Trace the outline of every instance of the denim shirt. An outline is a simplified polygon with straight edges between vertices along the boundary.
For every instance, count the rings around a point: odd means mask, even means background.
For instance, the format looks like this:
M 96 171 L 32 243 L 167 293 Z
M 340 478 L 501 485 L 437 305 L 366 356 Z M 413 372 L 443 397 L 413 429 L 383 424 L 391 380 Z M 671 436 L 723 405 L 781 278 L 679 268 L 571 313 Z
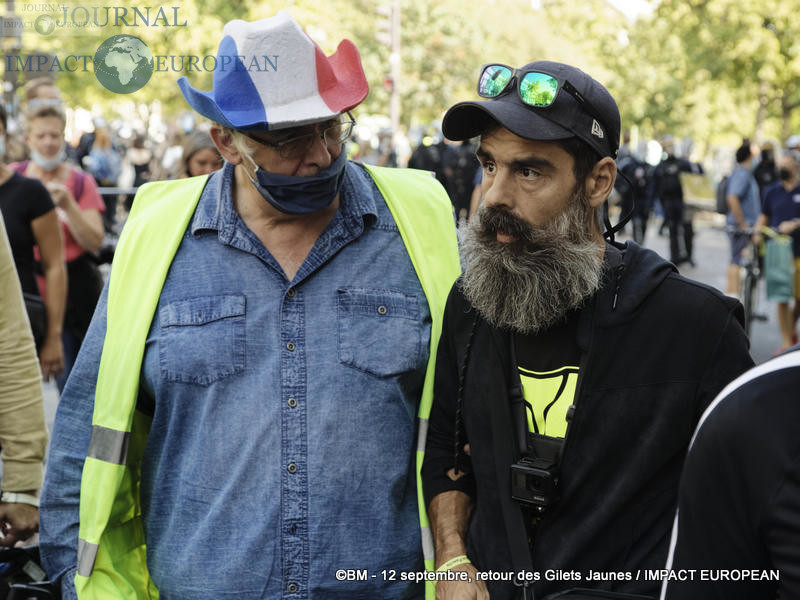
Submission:
M 758 185 L 750 170 L 737 165 L 730 177 L 727 184 L 726 195 L 736 195 L 739 199 L 744 219 L 748 225 L 752 227 L 761 212 L 761 203 Z M 726 220 L 728 226 L 737 226 L 737 221 L 730 210 Z
M 287 280 L 280 266 L 236 213 L 231 196 L 233 167 L 229 164 L 211 177 L 167 275 L 146 344 L 140 387 L 153 404 L 154 416 L 143 459 L 141 492 L 149 571 L 162 599 L 190 598 L 385 599 L 422 598 L 423 588 L 400 580 L 402 572 L 422 570 L 414 465 L 415 417 L 429 351 L 431 319 L 426 299 L 390 211 L 367 173 L 348 163 L 338 212 L 320 236 L 292 282 Z M 106 295 L 105 291 L 58 410 L 42 504 L 41 539 L 43 558 L 50 577 L 66 572 L 70 582 L 76 561 L 80 472 L 89 442 L 95 383 L 105 331 Z M 339 569 L 367 570 L 366 581 L 336 581 Z

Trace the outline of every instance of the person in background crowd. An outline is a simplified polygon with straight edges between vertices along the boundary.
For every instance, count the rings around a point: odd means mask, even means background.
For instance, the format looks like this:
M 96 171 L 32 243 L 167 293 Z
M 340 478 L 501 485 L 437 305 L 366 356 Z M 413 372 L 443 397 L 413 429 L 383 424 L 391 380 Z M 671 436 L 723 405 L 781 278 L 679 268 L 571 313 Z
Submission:
M 42 373 L 46 381 L 59 375 L 64 370 L 64 357 L 62 334 L 67 284 L 62 245 L 61 229 L 54 205 L 48 192 L 39 181 L 22 176 L 7 167 L 4 160 L 6 141 L 6 126 L 7 120 L 5 111 L 0 105 L 0 208 L 5 222 L 17 272 L 22 290 L 25 295 Z M 38 247 L 47 294 L 43 302 L 36 281 L 36 265 L 34 257 L 34 247 Z
M 337 571 L 347 565 L 371 571 L 417 572 L 423 568 L 423 546 L 415 463 L 416 433 L 432 400 L 434 358 L 444 298 L 460 270 L 455 226 L 447 193 L 427 172 L 356 165 L 348 161 L 344 147 L 356 122 L 349 111 L 364 100 L 369 89 L 355 45 L 345 39 L 328 58 L 287 12 L 254 22 L 233 20 L 223 27 L 216 63 L 232 66 L 214 71 L 212 91 L 196 90 L 184 76 L 178 83 L 190 107 L 213 122 L 210 133 L 226 165 L 209 176 L 150 183 L 139 190 L 115 256 L 114 267 L 56 416 L 42 504 L 41 553 L 48 574 L 61 582 L 64 597 L 129 598 L 160 597 L 198 600 L 284 598 L 422 600 L 422 582 L 373 578 L 358 582 L 340 580 Z M 277 47 L 290 68 L 258 70 L 242 68 Z
M 0 446 L 2 450 L 2 478 L 0 482 L 0 546 L 10 546 L 27 539 L 38 530 L 38 492 L 42 482 L 42 466 L 47 440 L 42 401 L 42 388 L 32 333 L 28 323 L 21 290 L 3 220 L 0 215 L 0 320 Z
M 446 190 L 449 184 L 447 173 L 447 168 L 453 148 L 442 138 L 438 142 L 434 142 L 435 136 L 437 135 L 435 131 L 429 131 L 422 139 L 419 145 L 413 152 L 406 167 L 410 168 L 433 172 L 438 180 Z
M 133 142 L 127 153 L 127 158 L 134 170 L 134 176 L 133 187 L 137 188 L 147 182 L 151 180 L 151 171 L 153 159 L 153 151 L 147 146 L 145 136 L 140 133 L 136 133 L 133 139 Z M 125 209 L 128 214 L 130 212 L 134 196 L 128 194 L 125 198 Z
M 182 159 L 179 164 L 181 168 L 180 177 L 191 177 L 209 174 L 223 167 L 224 162 L 210 135 L 203 131 L 198 130 L 191 133 L 184 138 Z
M 94 141 L 92 147 L 84 161 L 88 171 L 95 179 L 98 185 L 105 187 L 115 187 L 121 171 L 121 160 L 119 154 L 112 144 L 108 128 L 104 126 L 96 128 Z
M 52 106 L 58 108 L 63 108 L 63 100 L 59 89 L 55 84 L 53 80 L 47 77 L 37 77 L 27 82 L 24 87 L 24 96 L 25 106 L 23 107 L 24 111 L 29 112 L 45 106 Z
M 652 207 L 650 198 L 647 193 L 650 168 L 648 164 L 637 157 L 629 149 L 624 156 L 618 157 L 617 162 L 618 170 L 628 178 L 616 177 L 615 186 L 621 197 L 620 206 L 622 216 L 632 211 L 633 240 L 641 246 L 645 240 L 647 224 Z
M 764 193 L 767 188 L 779 180 L 779 175 L 775 160 L 774 147 L 771 142 L 767 142 L 762 145 L 760 156 L 760 161 L 753 170 L 753 175 L 758 184 L 761 197 L 763 198 Z
M 729 235 L 731 247 L 731 256 L 727 271 L 727 295 L 739 297 L 740 270 L 750 239 L 749 229 L 753 227 L 761 211 L 761 203 L 758 185 L 752 174 L 752 166 L 753 158 L 751 145 L 748 140 L 744 140 L 742 145 L 736 150 L 736 159 L 737 165 L 727 182 L 726 197 L 728 205 L 727 224 L 730 230 Z
M 67 291 L 67 302 L 62 335 L 64 351 L 64 370 L 58 379 L 59 391 L 63 388 L 84 337 L 102 287 L 102 278 L 90 255 L 100 249 L 104 235 L 102 215 L 105 206 L 92 176 L 72 166 L 66 159 L 64 134 L 65 118 L 62 112 L 55 107 L 45 106 L 28 115 L 26 140 L 31 150 L 31 160 L 10 166 L 19 173 L 43 182 L 55 205 L 61 224 L 68 280 Z M 46 287 L 44 293 L 50 293 Z
M 448 191 L 456 213 L 460 220 L 466 220 L 469 212 L 474 185 L 475 171 L 479 164 L 475 154 L 475 148 L 468 139 L 452 146 L 448 155 L 449 163 L 446 167 L 447 171 Z
M 693 227 L 691 215 L 687 210 L 684 201 L 683 185 L 680 179 L 680 173 L 703 173 L 703 167 L 698 163 L 692 163 L 686 159 L 676 157 L 675 142 L 673 136 L 667 136 L 662 140 L 663 154 L 662 160 L 653 170 L 650 205 L 657 198 L 661 202 L 664 212 L 664 219 L 668 227 L 670 240 L 670 261 L 677 266 L 686 263 L 695 266 L 693 255 Z
M 754 241 L 759 245 L 763 239 L 761 231 L 766 224 L 780 234 L 791 235 L 792 239 L 795 266 L 794 273 L 794 302 L 792 306 L 787 302 L 777 302 L 777 318 L 782 338 L 781 352 L 797 342 L 796 324 L 800 313 L 800 152 L 788 151 L 779 160 L 779 175 L 780 181 L 767 188 L 763 197 L 763 206 L 754 227 Z
M 482 179 L 482 173 L 483 171 L 482 166 L 479 165 L 474 173 L 472 182 L 473 190 L 471 195 L 469 217 L 472 218 L 477 212 L 480 206 L 482 199 L 481 187 Z
M 116 187 L 122 168 L 120 153 L 113 147 L 108 127 L 105 125 L 95 127 L 94 140 L 88 155 L 83 158 L 84 167 L 94 178 L 100 187 Z M 105 206 L 103 218 L 106 231 L 113 231 L 116 221 L 118 194 L 107 193 L 102 196 Z

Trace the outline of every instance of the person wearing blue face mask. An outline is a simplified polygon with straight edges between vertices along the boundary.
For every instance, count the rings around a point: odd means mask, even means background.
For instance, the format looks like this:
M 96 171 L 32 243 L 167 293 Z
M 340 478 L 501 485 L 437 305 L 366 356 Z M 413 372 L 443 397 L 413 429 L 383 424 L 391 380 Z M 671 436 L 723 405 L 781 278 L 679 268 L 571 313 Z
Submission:
M 196 91 L 184 77 L 177 83 L 193 110 L 212 121 L 211 136 L 225 163 L 212 174 L 144 185 L 139 189 L 115 254 L 111 274 L 56 416 L 41 511 L 41 553 L 50 577 L 60 580 L 64 598 L 139 598 L 159 593 L 163 598 L 352 598 L 419 599 L 424 595 L 422 583 L 400 579 L 399 573 L 420 571 L 434 559 L 423 551 L 428 519 L 418 512 L 419 443 L 432 402 L 433 370 L 445 296 L 460 271 L 454 218 L 447 194 L 429 173 L 361 166 L 347 161 L 345 145 L 356 121 L 350 112 L 367 96 L 368 88 L 356 47 L 346 39 L 327 57 L 286 11 L 275 16 L 255 22 L 231 21 L 223 29 L 211 91 Z M 399 574 L 353 581 L 342 568 Z
M 63 328 L 60 333 L 64 351 L 64 369 L 57 379 L 58 390 L 63 389 L 87 329 L 103 284 L 101 276 L 90 255 L 98 251 L 104 236 L 102 217 L 105 207 L 94 179 L 67 160 L 64 134 L 66 122 L 64 113 L 54 106 L 44 105 L 26 114 L 26 141 L 30 149 L 31 160 L 9 165 L 17 173 L 41 181 L 49 193 L 55 205 L 63 242 L 63 254 L 67 270 L 67 297 Z M 46 297 L 48 291 L 46 279 L 39 279 Z M 35 256 L 39 258 L 37 249 Z

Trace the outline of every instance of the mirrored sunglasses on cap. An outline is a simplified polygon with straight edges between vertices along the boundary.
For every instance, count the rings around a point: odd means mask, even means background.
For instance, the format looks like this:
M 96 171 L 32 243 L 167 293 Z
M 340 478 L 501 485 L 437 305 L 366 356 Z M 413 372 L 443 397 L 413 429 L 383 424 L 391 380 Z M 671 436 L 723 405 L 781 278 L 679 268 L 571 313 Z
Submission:
M 501 64 L 488 64 L 483 67 L 478 83 L 478 94 L 482 97 L 491 99 L 499 96 L 508 90 L 514 81 L 518 81 L 517 88 L 520 98 L 524 104 L 536 108 L 549 108 L 555 101 L 560 88 L 571 95 L 583 108 L 587 112 L 608 130 L 606 125 L 598 110 L 566 79 L 560 79 L 553 75 L 533 70 L 520 70 Z

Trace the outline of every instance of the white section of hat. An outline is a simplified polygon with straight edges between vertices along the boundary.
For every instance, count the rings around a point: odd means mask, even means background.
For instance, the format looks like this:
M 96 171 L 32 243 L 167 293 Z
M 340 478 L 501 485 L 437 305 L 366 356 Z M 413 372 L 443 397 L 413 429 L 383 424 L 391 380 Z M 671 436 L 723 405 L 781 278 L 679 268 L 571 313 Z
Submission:
M 280 11 L 276 16 L 249 23 L 241 20 L 235 20 L 226 24 L 223 30 L 223 36 L 231 36 L 236 44 L 238 54 L 244 57 L 244 65 L 258 92 L 265 109 L 266 117 L 271 129 L 279 129 L 330 118 L 335 115 L 325 103 L 319 93 L 317 80 L 315 46 L 287 11 Z M 277 68 L 263 69 L 265 54 L 273 61 L 277 54 Z M 250 68 L 254 59 L 263 70 Z

